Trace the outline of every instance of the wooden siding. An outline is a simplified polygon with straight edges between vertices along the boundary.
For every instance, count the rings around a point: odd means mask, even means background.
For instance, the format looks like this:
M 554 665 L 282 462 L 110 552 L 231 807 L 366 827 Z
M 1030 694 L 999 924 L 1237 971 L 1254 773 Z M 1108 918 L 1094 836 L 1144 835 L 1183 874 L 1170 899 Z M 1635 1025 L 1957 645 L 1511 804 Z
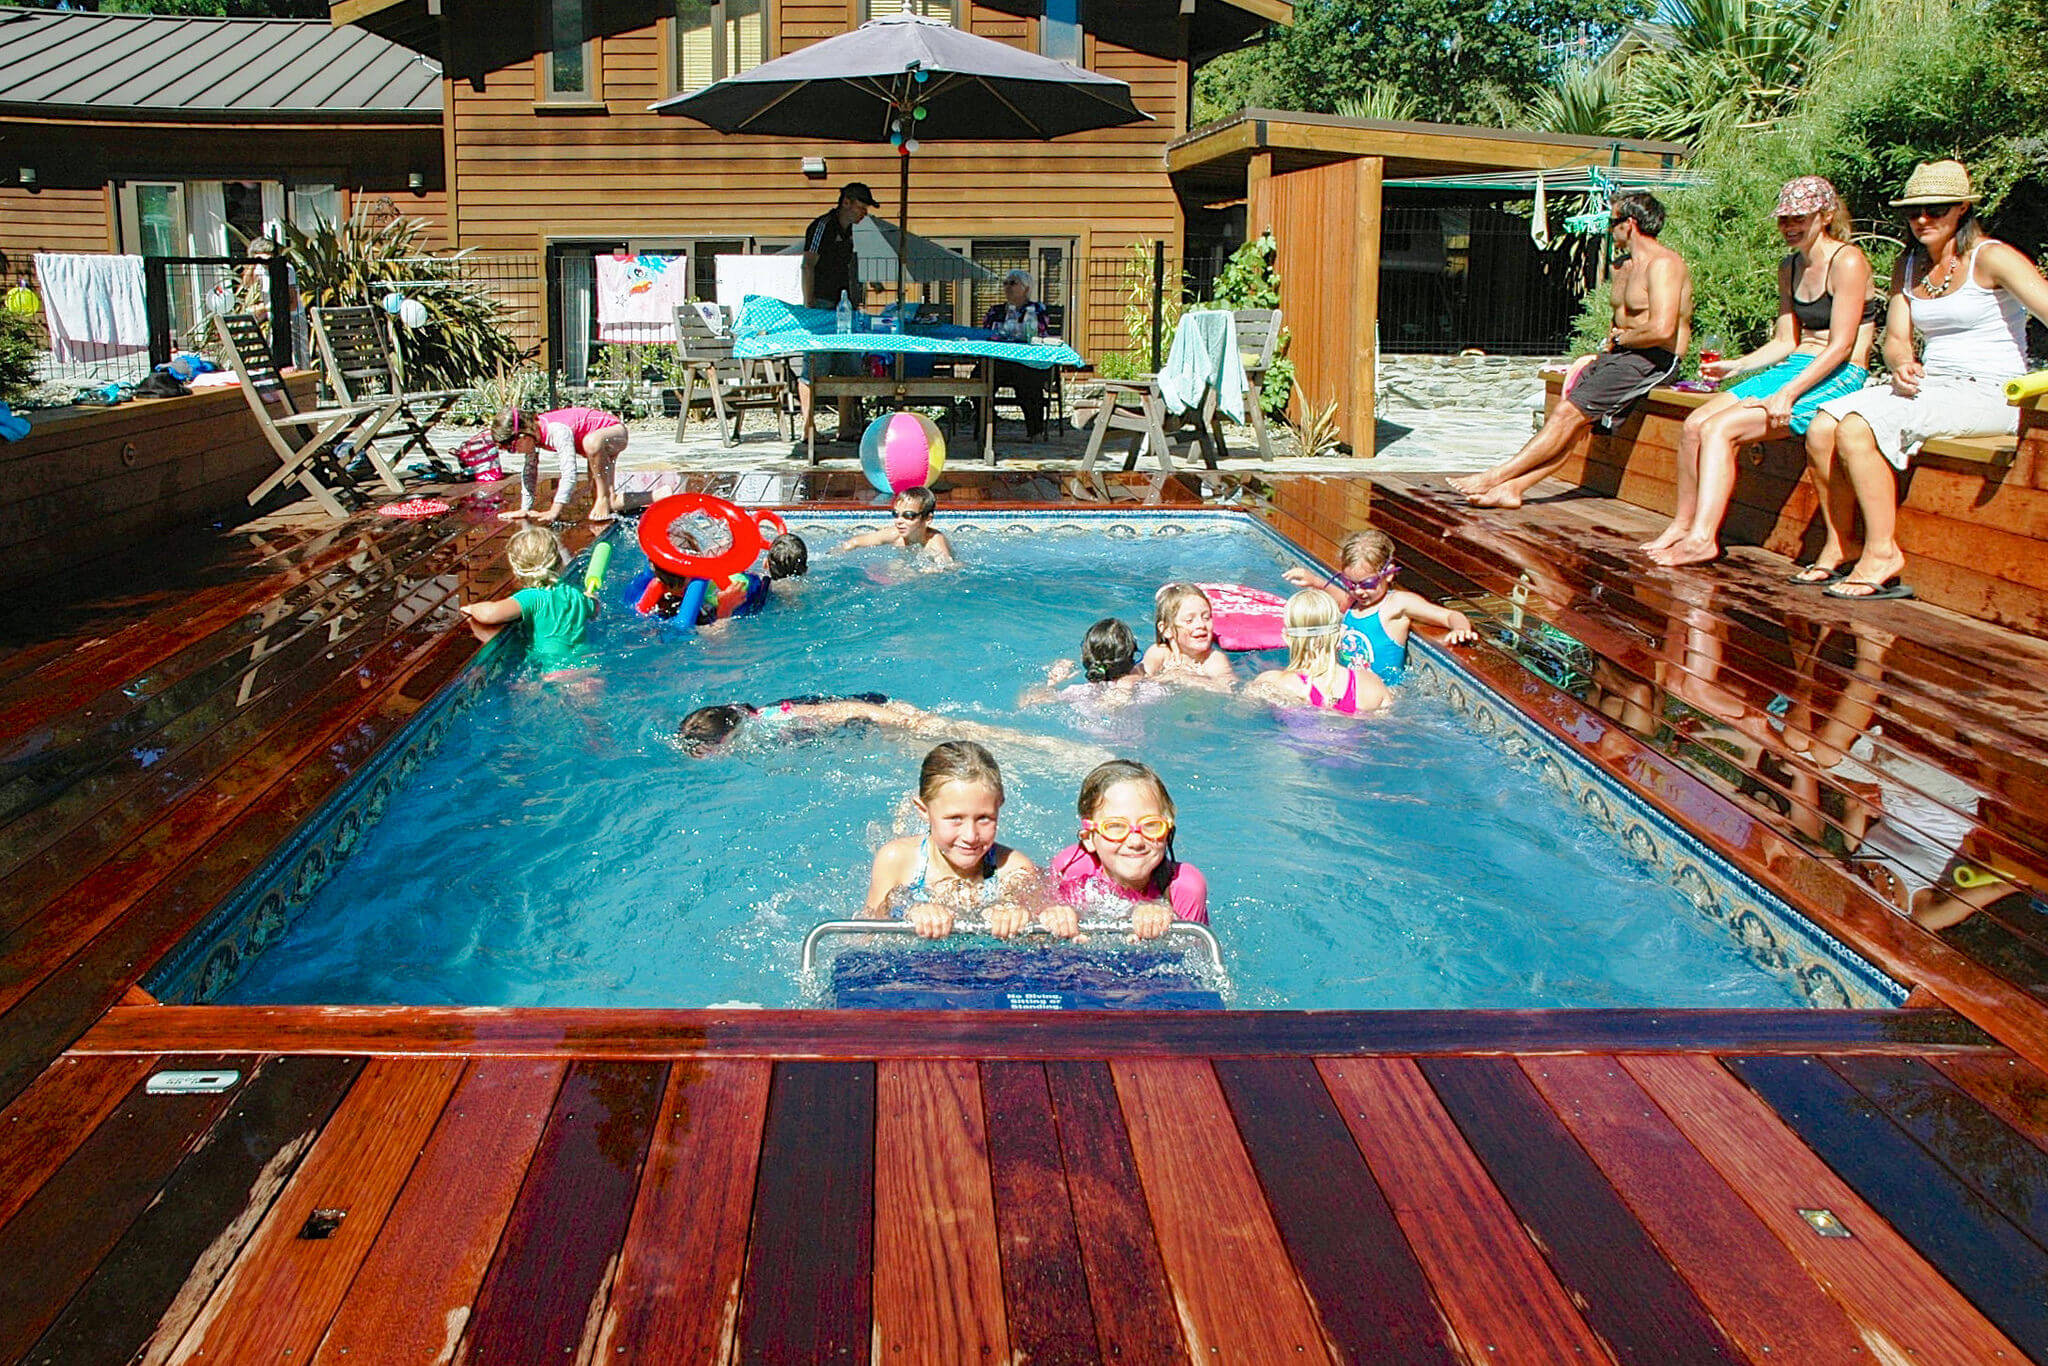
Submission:
M 1270 226 L 1275 238 L 1283 320 L 1290 335 L 1288 355 L 1295 361 L 1298 393 L 1293 402 L 1297 410 L 1304 399 L 1318 410 L 1334 402 L 1339 434 L 1361 457 L 1373 454 L 1374 390 L 1382 159 L 1361 157 L 1256 180 L 1251 211 L 1253 223 Z
M 0 272 L 7 274 L 9 286 L 32 270 L 31 256 L 37 252 L 105 252 L 112 243 L 105 189 L 47 189 L 32 193 L 11 184 L 0 188 Z
M 719 135 L 682 118 L 648 113 L 648 105 L 670 94 L 662 28 L 650 26 L 600 41 L 604 110 L 537 110 L 531 60 L 490 72 L 481 91 L 462 81 L 449 83 L 449 175 L 457 206 L 456 244 L 488 251 L 534 251 L 553 240 L 742 234 L 793 239 L 848 180 L 872 184 L 887 216 L 897 218 L 898 159 L 886 145 Z M 1180 209 L 1164 168 L 1164 147 L 1185 126 L 1184 64 L 1089 38 L 1090 67 L 1131 83 L 1137 104 L 1157 122 L 1044 143 L 935 143 L 920 151 L 912 166 L 909 227 L 933 237 L 1071 237 L 1080 257 L 1123 257 L 1134 240 L 1166 239 L 1178 256 Z M 854 4 L 790 1 L 776 6 L 778 54 L 843 31 L 857 16 Z M 975 5 L 970 20 L 974 32 L 1022 47 L 1035 43 L 1036 22 Z M 1068 330 L 1096 349 L 1122 342 L 1121 315 L 1091 308 L 1089 318 Z M 803 177 L 799 161 L 807 154 L 826 157 L 831 174 L 820 182 Z

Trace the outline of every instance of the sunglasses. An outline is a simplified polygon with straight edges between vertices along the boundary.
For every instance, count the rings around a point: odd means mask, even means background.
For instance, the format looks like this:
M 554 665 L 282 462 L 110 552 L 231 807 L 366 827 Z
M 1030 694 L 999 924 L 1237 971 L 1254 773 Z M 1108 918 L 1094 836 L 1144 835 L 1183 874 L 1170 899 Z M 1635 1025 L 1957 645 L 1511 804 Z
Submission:
M 1134 830 L 1152 841 L 1164 840 L 1174 827 L 1174 823 L 1165 816 L 1153 814 L 1144 816 L 1133 822 L 1120 817 L 1110 817 L 1101 821 L 1085 820 L 1081 821 L 1081 832 L 1098 834 L 1114 843 L 1122 843 Z
M 1923 204 L 1907 206 L 1904 214 L 1909 220 L 1915 218 L 1941 218 L 1962 207 L 1960 201 L 1943 204 Z
M 1332 574 L 1328 582 L 1340 586 L 1348 595 L 1357 596 L 1375 590 L 1392 578 L 1399 570 L 1398 564 L 1390 559 L 1381 569 L 1361 579 L 1353 579 L 1339 572 Z

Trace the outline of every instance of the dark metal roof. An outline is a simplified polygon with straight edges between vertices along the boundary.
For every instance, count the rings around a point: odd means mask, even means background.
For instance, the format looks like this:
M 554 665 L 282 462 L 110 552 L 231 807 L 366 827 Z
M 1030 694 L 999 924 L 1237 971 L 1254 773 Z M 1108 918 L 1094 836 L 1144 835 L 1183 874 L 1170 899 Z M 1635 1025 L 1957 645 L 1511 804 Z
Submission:
M 360 28 L 336 28 L 321 20 L 231 19 L 33 10 L 0 5 L 0 109 L 103 117 L 316 118 L 438 121 L 441 108 L 441 71 L 431 61 Z

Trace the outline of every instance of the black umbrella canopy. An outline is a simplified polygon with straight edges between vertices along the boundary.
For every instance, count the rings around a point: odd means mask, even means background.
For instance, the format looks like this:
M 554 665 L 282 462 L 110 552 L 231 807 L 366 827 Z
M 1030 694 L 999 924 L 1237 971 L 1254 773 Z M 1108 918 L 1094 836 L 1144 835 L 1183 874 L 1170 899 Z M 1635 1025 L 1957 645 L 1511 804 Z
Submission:
M 1150 121 L 1134 104 L 1125 82 L 968 33 L 942 22 L 900 13 L 880 18 L 689 94 L 656 103 L 654 111 L 691 117 L 723 133 L 772 135 L 881 143 L 895 136 L 927 141 L 1044 141 L 1084 131 Z

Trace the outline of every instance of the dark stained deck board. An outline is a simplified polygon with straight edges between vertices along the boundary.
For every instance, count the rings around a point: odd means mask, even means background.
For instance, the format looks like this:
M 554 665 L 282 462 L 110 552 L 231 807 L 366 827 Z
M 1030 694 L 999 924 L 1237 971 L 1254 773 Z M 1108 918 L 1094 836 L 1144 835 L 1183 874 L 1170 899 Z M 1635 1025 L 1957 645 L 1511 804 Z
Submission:
M 1311 1059 L 1218 1061 L 1213 1065 L 1295 1271 L 1309 1295 L 1338 1359 L 1364 1363 L 1430 1363 L 1455 1366 L 1462 1360 L 1422 1270 Z
M 13 1104 L 0 1111 L 0 1226 L 6 1223 L 95 1127 L 156 1068 L 157 1058 L 147 1054 L 124 1057 L 66 1056 L 55 1061 Z
M 1383 1054 L 1469 1056 L 1556 1052 L 1699 1051 L 1941 1054 L 1950 1051 L 2003 1054 L 2001 1045 L 1959 1016 L 1939 1008 L 1877 1011 L 1640 1009 L 1316 1012 L 918 1012 L 386 1007 L 161 1006 L 111 1008 L 72 1048 L 80 1055 L 159 1051 L 182 1042 L 223 1051 L 268 1043 L 304 1051 L 637 1058 L 666 1058 L 688 1053 L 785 1058 L 973 1057 L 979 1059 L 1097 1059 L 1107 1056 L 1330 1056 Z
M 1812 1278 L 1613 1057 L 1581 1056 L 1522 1060 L 1521 1067 L 1730 1336 L 1752 1359 L 1854 1365 L 1868 1361 L 1867 1348 L 1845 1312 Z
M 1847 1081 L 2037 1244 L 2048 1246 L 2048 1156 L 2015 1128 L 1927 1063 L 1906 1057 L 1875 1067 L 1860 1059 L 1824 1059 Z
M 499 1251 L 480 1288 L 457 1360 L 479 1364 L 556 1363 L 585 1357 L 594 1343 L 667 1080 L 667 1068 L 655 1063 L 580 1062 L 572 1065 L 561 1085 L 503 1233 Z
M 1402 1058 L 1324 1059 L 1320 1072 L 1431 1284 L 1469 1361 L 1611 1363 L 1614 1357 L 1583 1316 L 1436 1097 L 1413 1060 Z
M 468 1064 L 321 1341 L 314 1361 L 345 1366 L 372 1360 L 390 1364 L 443 1362 L 458 1340 L 508 1218 L 568 1065 L 558 1060 L 485 1059 Z
M 1100 1350 L 1072 1200 L 1061 1151 L 1060 1132 L 1044 1063 L 990 1062 L 980 1066 L 986 1133 L 1001 1137 L 987 1148 L 1009 1337 L 1014 1354 L 1025 1361 L 1048 1366 L 1077 1366 L 1098 1360 Z
M 464 1066 L 460 1060 L 373 1059 L 366 1065 L 304 1159 L 196 1316 L 173 1354 L 180 1359 L 301 1362 L 310 1360 L 434 1127 Z M 346 1216 L 328 1238 L 303 1238 L 302 1231 L 315 1210 L 343 1210 Z
M 399 660 L 400 669 L 385 691 L 352 696 L 345 679 L 333 691 L 333 708 L 322 718 L 310 718 L 293 748 L 252 759 L 244 791 L 232 791 L 224 777 L 199 817 L 191 801 L 174 814 L 161 839 L 136 850 L 128 876 L 109 877 L 98 904 L 71 889 L 72 914 L 60 915 L 46 909 L 34 941 L 0 950 L 0 995 L 16 1002 L 0 1018 L 0 1033 L 11 1045 L 0 1052 L 0 1100 L 5 1100 L 119 999 L 144 966 L 156 961 L 325 799 L 360 761 L 400 728 L 469 655 L 444 648 L 454 639 L 425 640 L 414 653 Z M 79 944 L 67 962 L 59 956 L 71 944 Z M 53 942 L 46 947 L 39 931 L 48 929 Z
M 1512 1059 L 1429 1059 L 1419 1065 L 1442 1104 L 1583 1310 L 1585 1316 L 1622 1363 L 1702 1363 L 1746 1360 Z
M 671 1071 L 593 1359 L 601 1362 L 629 1358 L 683 1362 L 727 1362 L 734 1347 L 749 1223 L 771 1075 L 770 1063 L 746 1061 L 677 1061 Z
M 1188 1361 L 1181 1322 L 1151 1220 L 1110 1066 L 1100 1061 L 1054 1061 L 1043 1064 L 1058 1126 L 1060 1147 L 1100 1357 L 1137 1366 Z
M 2048 1151 L 2048 1076 L 2023 1060 L 2009 1056 L 1986 1055 L 1980 1059 L 1936 1059 L 1933 1063 L 1947 1076 L 2043 1149 Z
M 873 1281 L 874 1351 L 880 1359 L 947 1362 L 1006 1361 L 1011 1356 L 987 1150 L 988 1143 L 978 1071 L 970 1060 L 890 1060 L 877 1064 Z
M 1260 1363 L 1312 1361 L 1328 1354 L 1324 1332 L 1309 1298 L 1297 1279 L 1209 1062 L 1191 1059 L 1117 1060 L 1111 1064 L 1139 1176 L 1148 1202 L 1162 1260 L 1178 1303 L 1190 1358 Z
M 1817 1058 L 1728 1058 L 1724 1064 L 1761 1097 L 1795 1133 L 2017 1345 L 2035 1359 L 2048 1355 L 2048 1253 L 2002 1216 L 1997 1209 L 1918 1144 L 1875 1105 Z
M 268 1211 L 363 1068 L 361 1059 L 281 1055 L 266 1058 L 236 1089 L 203 1143 L 185 1157 L 159 1192 L 24 1359 L 32 1362 L 92 1364 L 130 1360 L 151 1346 L 165 1352 L 178 1341 Z
M 1631 1056 L 1618 1061 L 1806 1268 L 1844 1307 L 1885 1361 L 1911 1356 L 1924 1361 L 2019 1361 L 2024 1355 L 1813 1150 L 1792 1133 L 1766 1103 L 1709 1057 Z M 1801 1209 L 1832 1211 L 1853 1235 L 1846 1239 L 1818 1237 L 1799 1215 Z
M 855 1362 L 869 1359 L 873 1325 L 872 1284 L 875 1171 L 876 1064 L 872 1062 L 785 1062 L 774 1067 L 759 1164 L 739 1319 L 739 1362 L 776 1366 L 786 1362 Z
M 138 1082 L 0 1229 L 0 1265 L 8 1269 L 0 1279 L 0 1362 L 17 1359 L 36 1341 L 159 1192 L 175 1168 L 231 1101 L 228 1094 L 150 1096 Z M 206 1057 L 165 1058 L 165 1067 L 204 1068 L 233 1067 L 246 1075 L 255 1062 L 250 1057 Z

